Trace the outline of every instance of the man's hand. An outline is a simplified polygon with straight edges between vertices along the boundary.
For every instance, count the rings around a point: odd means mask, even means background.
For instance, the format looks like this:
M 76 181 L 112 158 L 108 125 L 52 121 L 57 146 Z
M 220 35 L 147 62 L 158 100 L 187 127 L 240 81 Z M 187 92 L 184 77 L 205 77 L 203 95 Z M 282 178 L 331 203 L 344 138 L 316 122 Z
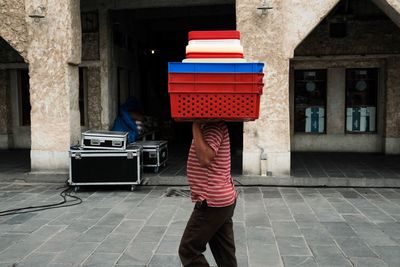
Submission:
M 195 122 L 194 120 L 192 127 L 193 137 L 195 148 L 196 154 L 202 168 L 203 167 L 208 167 L 211 163 L 215 156 L 215 152 L 214 151 L 204 140 L 201 128 L 204 123 L 205 122 L 201 121 L 196 120 Z

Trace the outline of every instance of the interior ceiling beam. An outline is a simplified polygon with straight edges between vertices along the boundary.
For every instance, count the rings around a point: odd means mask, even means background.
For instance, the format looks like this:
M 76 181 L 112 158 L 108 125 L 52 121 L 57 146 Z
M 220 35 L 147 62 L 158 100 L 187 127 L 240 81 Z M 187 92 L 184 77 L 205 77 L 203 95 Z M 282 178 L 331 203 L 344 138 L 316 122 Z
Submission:
M 136 9 L 149 8 L 172 7 L 197 6 L 214 5 L 218 5 L 235 4 L 235 0 L 180 0 L 81 0 L 81 10 L 86 11 L 84 10 L 100 9 L 116 9 L 114 10 L 123 9 Z
M 157 21 L 169 19 L 190 18 L 194 19 L 198 18 L 202 18 L 205 16 L 211 18 L 215 17 L 215 20 L 221 16 L 227 16 L 231 15 L 234 16 L 235 12 L 234 6 L 222 5 L 211 8 L 207 7 L 189 7 L 161 8 L 133 10 L 116 10 L 112 11 L 116 18 L 120 18 L 132 20 L 142 20 Z
M 174 31 L 182 31 L 199 30 L 212 29 L 215 24 L 216 23 L 212 21 L 208 22 L 203 22 L 200 24 L 199 22 L 195 22 L 187 23 L 187 25 L 182 25 L 182 21 L 172 21 L 174 22 L 158 23 L 150 23 L 146 24 L 145 28 L 149 30 L 157 32 Z M 226 25 L 224 29 L 228 29 Z M 199 25 L 201 25 L 201 28 L 199 28 Z

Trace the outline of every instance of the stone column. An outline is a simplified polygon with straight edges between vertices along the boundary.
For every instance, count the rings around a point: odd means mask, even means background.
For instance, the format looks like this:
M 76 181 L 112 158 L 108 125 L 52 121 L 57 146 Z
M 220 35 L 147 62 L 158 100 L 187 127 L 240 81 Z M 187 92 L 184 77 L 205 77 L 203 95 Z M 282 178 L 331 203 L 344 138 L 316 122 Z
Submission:
M 386 117 L 385 140 L 385 154 L 400 154 L 400 112 L 399 108 L 400 102 L 400 57 L 392 57 L 387 60 L 387 79 L 386 86 L 387 90 L 386 95 Z
M 8 149 L 9 147 L 9 140 L 8 136 L 9 132 L 9 105 L 8 101 L 9 81 L 8 74 L 7 70 L 0 70 L 0 149 Z
M 31 104 L 31 168 L 33 172 L 49 171 L 54 172 L 65 172 L 69 167 L 68 154 L 69 145 L 78 143 L 80 132 L 80 121 L 78 100 L 79 90 L 79 80 L 78 67 L 81 57 L 81 36 L 79 0 L 67 0 L 63 1 L 53 0 L 25 0 L 28 15 L 39 9 L 45 17 L 36 19 L 26 16 L 29 37 L 28 52 Z
M 246 175 L 260 175 L 260 160 L 261 153 L 263 150 L 267 157 L 267 171 L 272 172 L 272 176 L 288 176 L 290 173 L 290 127 L 289 104 L 289 58 L 284 56 L 283 41 L 283 34 L 281 28 L 284 22 L 281 10 L 282 1 L 270 1 L 271 6 L 275 7 L 265 15 L 261 15 L 257 14 L 257 7 L 260 3 L 259 1 L 239 0 L 236 3 L 237 19 L 237 28 L 241 33 L 241 41 L 244 48 L 245 57 L 249 62 L 256 61 L 260 61 L 265 63 L 264 91 L 260 103 L 260 115 L 259 119 L 253 122 L 248 122 L 244 124 L 243 143 L 243 173 Z
M 113 113 L 111 94 L 112 89 L 111 68 L 111 30 L 108 10 L 102 8 L 99 12 L 99 38 L 100 60 L 101 64 L 100 69 L 100 75 L 101 105 L 102 109 L 101 116 L 101 128 L 108 130 L 112 125 L 115 113 Z
M 345 107 L 346 92 L 345 83 L 345 68 L 328 68 L 327 73 L 327 95 L 326 116 L 327 135 L 334 135 L 339 136 L 344 134 L 345 130 L 345 116 L 346 118 Z

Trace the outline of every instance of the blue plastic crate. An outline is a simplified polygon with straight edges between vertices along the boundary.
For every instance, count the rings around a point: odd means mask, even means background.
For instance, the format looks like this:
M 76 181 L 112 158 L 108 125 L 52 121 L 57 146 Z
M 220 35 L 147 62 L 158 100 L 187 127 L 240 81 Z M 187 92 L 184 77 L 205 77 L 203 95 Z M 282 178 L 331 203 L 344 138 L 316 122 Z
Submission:
M 259 73 L 263 72 L 264 63 L 190 63 L 172 62 L 168 62 L 168 72 L 185 73 L 215 73 L 213 72 L 220 73 Z

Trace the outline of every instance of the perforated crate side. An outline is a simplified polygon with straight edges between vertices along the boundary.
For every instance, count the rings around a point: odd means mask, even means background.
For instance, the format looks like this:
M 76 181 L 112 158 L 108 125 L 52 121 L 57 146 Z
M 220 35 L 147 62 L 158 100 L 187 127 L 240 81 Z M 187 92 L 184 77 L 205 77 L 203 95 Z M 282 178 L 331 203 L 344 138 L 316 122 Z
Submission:
M 170 93 L 171 105 L 171 114 L 173 118 L 178 119 L 186 120 L 198 118 L 211 118 L 231 120 L 254 120 L 258 118 L 259 114 L 259 109 L 260 95 L 252 93 L 228 94 L 204 94 L 200 93 L 180 94 Z

